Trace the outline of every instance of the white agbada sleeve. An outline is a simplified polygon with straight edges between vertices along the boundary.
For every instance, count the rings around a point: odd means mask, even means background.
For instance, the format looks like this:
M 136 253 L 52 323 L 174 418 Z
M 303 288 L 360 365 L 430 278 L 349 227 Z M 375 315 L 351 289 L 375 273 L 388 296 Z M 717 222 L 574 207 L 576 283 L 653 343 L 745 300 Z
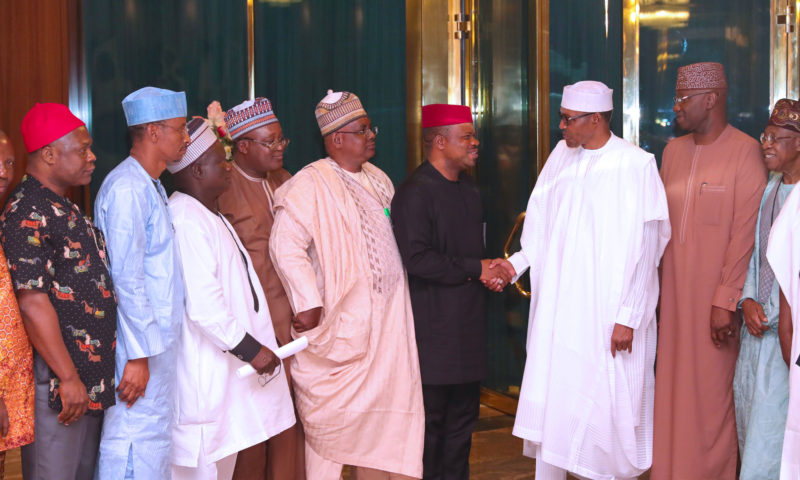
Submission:
M 800 279 L 800 189 L 794 188 L 784 204 L 772 227 L 767 248 L 767 258 L 771 267 L 792 311 L 793 334 L 789 370 L 790 393 L 788 414 L 784 436 L 780 480 L 794 480 L 800 478 L 800 367 L 796 363 L 800 350 Z
M 185 320 L 194 323 L 216 346 L 225 351 L 229 351 L 238 345 L 245 336 L 246 330 L 231 314 L 231 309 L 227 302 L 218 278 L 217 256 L 205 250 L 204 246 L 213 246 L 215 251 L 219 249 L 218 230 L 208 223 L 209 217 L 198 215 L 192 217 L 192 221 L 181 222 L 180 228 L 176 228 L 175 237 L 182 258 L 193 260 L 181 262 L 186 288 Z M 250 291 L 243 294 L 250 295 Z
M 628 286 L 623 288 L 623 296 L 616 323 L 634 329 L 638 329 L 645 314 L 648 293 L 648 289 L 652 288 L 651 279 L 654 264 L 659 262 L 663 249 L 659 244 L 659 234 L 661 226 L 661 221 L 650 221 L 645 223 L 643 230 L 642 247 L 642 253 L 635 266 L 632 278 Z

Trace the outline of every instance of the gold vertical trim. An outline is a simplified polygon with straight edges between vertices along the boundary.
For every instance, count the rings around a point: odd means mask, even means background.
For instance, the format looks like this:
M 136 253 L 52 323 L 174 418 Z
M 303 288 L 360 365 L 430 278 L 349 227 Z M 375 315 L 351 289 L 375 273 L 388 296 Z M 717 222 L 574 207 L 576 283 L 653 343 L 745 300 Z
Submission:
M 407 152 L 406 165 L 408 173 L 412 172 L 422 161 L 421 116 L 422 94 L 422 0 L 406 0 L 406 122 Z
M 635 145 L 639 144 L 640 99 L 639 94 L 640 69 L 639 62 L 639 18 L 640 0 L 625 0 L 622 17 L 623 43 L 623 67 L 622 96 L 623 138 Z
M 536 125 L 537 153 L 537 173 L 541 171 L 550 153 L 550 114 L 549 49 L 549 0 L 535 0 L 536 4 L 535 21 L 535 50 L 536 54 L 535 97 L 535 117 L 532 125 Z M 529 37 L 534 38 L 533 33 Z
M 254 0 L 246 0 L 247 9 L 247 37 L 248 59 L 248 93 L 251 100 L 255 98 L 255 62 L 254 29 Z
M 464 13 L 470 14 L 470 28 L 469 35 L 465 42 L 465 53 L 464 60 L 465 64 L 464 73 L 465 77 L 464 86 L 465 92 L 464 97 L 466 106 L 470 106 L 473 115 L 483 115 L 484 109 L 484 101 L 485 97 L 480 80 L 480 76 L 473 66 L 475 57 L 476 45 L 478 32 L 479 14 L 476 4 L 473 0 L 465 0 L 465 4 Z

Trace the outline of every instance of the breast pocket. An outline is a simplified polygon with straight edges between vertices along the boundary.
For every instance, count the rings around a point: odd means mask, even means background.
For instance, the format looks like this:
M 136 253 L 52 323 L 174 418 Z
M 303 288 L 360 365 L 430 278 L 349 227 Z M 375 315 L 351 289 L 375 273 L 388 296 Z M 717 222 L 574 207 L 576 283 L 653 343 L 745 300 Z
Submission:
M 698 194 L 697 201 L 696 218 L 699 223 L 707 225 L 715 226 L 720 224 L 723 204 L 724 203 L 727 187 L 724 185 L 712 185 L 704 182 L 700 187 Z

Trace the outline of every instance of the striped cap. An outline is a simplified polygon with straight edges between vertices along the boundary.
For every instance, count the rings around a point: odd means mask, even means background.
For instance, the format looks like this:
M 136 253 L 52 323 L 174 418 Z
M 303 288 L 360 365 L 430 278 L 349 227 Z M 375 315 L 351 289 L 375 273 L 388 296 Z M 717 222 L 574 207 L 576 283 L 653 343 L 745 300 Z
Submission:
M 349 92 L 332 92 L 332 90 L 328 90 L 328 94 L 318 103 L 315 109 L 316 118 L 323 137 L 337 130 L 343 126 L 357 119 L 368 116 L 358 97 L 354 94 Z
M 190 142 L 186 152 L 180 161 L 166 164 L 170 173 L 177 173 L 193 163 L 215 143 L 218 139 L 208 121 L 201 117 L 195 117 L 186 125 L 190 132 Z
M 233 141 L 254 129 L 279 121 L 273 112 L 270 100 L 263 97 L 259 97 L 254 100 L 248 100 L 234 107 L 227 111 L 224 117 L 225 123 Z

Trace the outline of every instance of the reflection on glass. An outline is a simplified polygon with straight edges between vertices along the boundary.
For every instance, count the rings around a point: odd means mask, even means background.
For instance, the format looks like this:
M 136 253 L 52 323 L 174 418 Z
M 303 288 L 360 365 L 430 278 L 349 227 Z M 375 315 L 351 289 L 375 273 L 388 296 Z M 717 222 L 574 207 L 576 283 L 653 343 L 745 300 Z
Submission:
M 674 120 L 673 99 L 678 67 L 696 62 L 715 61 L 724 64 L 729 86 L 727 95 L 728 119 L 732 125 L 755 137 L 761 132 L 768 118 L 770 97 L 770 2 L 756 2 L 741 0 L 707 0 L 699 1 L 677 0 L 641 0 L 639 17 L 639 90 L 640 102 L 639 143 L 642 148 L 656 155 L 659 164 L 664 147 L 670 139 L 682 134 Z
M 529 87 L 528 69 L 529 55 L 529 10 L 535 2 L 524 0 L 480 0 L 475 3 L 477 22 L 477 39 L 474 52 L 472 77 L 478 80 L 472 84 L 471 101 L 476 117 L 476 125 L 481 143 L 479 163 L 476 174 L 483 198 L 487 231 L 487 252 L 494 257 L 501 256 L 506 239 L 519 212 L 525 209 L 536 173 L 536 158 L 531 147 L 530 134 L 534 131 L 529 121 L 528 103 Z M 524 364 L 529 301 L 510 287 L 502 294 L 490 294 L 487 304 L 487 334 L 490 374 L 484 383 L 488 388 L 511 395 L 518 395 Z M 516 251 L 519 247 L 518 243 L 511 248 Z

